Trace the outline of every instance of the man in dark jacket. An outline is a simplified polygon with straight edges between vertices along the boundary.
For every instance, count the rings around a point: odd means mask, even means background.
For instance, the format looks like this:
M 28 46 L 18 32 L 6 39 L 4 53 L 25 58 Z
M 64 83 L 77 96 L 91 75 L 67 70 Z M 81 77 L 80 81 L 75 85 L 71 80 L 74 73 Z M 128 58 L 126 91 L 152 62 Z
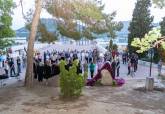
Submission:
M 13 76 L 12 74 L 13 72 L 15 77 L 16 74 L 15 71 L 14 60 L 12 57 L 9 62 L 10 72 L 10 76 Z
M 114 59 L 111 64 L 112 70 L 112 75 L 113 79 L 115 79 L 115 75 L 116 67 L 116 63 Z

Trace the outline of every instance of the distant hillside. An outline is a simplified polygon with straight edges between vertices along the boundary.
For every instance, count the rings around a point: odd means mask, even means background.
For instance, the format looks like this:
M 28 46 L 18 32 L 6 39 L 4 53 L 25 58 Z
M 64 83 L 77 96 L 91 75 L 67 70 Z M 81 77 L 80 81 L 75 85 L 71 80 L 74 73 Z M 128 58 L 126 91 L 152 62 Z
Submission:
M 55 32 L 57 28 L 57 24 L 56 23 L 53 19 L 46 19 L 42 18 L 41 20 L 41 24 L 42 22 L 46 27 L 49 32 Z M 123 25 L 123 27 L 121 31 L 117 32 L 117 38 L 127 38 L 129 32 L 128 29 L 129 25 L 129 21 L 122 21 Z M 17 30 L 16 31 L 16 37 L 28 37 L 29 35 L 29 31 L 24 27 L 21 28 Z M 155 26 L 159 26 L 159 24 L 157 23 L 152 24 Z
M 46 27 L 49 32 L 54 32 L 57 28 L 57 26 L 54 20 L 52 19 L 41 19 L 41 23 L 43 23 Z M 27 37 L 28 39 L 29 34 L 29 30 L 26 29 L 26 27 L 23 27 L 17 30 L 16 31 L 16 37 Z

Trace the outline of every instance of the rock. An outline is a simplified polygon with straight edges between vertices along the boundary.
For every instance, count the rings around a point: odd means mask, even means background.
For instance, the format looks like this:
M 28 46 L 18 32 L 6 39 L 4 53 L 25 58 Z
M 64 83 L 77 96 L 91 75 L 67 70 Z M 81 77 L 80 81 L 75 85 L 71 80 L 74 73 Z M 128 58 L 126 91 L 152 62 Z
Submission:
M 103 85 L 107 85 L 105 86 L 109 85 L 112 85 L 113 84 L 113 80 L 111 75 L 108 70 L 102 70 L 101 73 L 102 77 L 101 80 L 101 84 Z

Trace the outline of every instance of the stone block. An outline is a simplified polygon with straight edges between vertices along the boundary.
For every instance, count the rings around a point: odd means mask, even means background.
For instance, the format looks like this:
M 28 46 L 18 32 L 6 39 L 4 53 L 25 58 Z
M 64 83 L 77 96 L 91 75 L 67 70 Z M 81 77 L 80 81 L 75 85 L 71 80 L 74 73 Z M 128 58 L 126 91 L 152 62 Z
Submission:
M 102 70 L 101 73 L 102 77 L 101 80 L 101 84 L 104 85 L 109 86 L 113 84 L 113 80 L 111 75 L 108 70 Z
M 147 77 L 146 79 L 146 83 L 145 87 L 147 91 L 152 91 L 154 88 L 154 78 L 152 77 Z

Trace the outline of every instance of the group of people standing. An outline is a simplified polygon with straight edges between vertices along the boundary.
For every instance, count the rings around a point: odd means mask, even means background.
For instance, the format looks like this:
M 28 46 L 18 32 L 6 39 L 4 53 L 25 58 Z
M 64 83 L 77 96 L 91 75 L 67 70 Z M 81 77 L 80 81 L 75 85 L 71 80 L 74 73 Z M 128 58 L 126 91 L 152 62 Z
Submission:
M 137 71 L 138 67 L 138 55 L 134 53 L 132 53 L 128 58 L 128 75 L 131 75 L 132 77 L 135 76 L 135 72 Z
M 59 64 L 61 59 L 62 60 L 66 60 L 66 64 L 65 67 L 68 71 L 71 66 L 72 66 L 73 62 L 73 61 L 77 59 L 79 62 L 78 66 L 77 67 L 77 73 L 82 73 L 86 70 L 88 69 L 88 64 L 93 62 L 96 61 L 97 61 L 97 50 L 93 49 L 95 50 L 84 51 L 86 50 L 78 51 L 77 50 L 71 51 L 59 51 L 53 50 L 52 52 L 48 51 L 45 51 L 43 54 L 39 53 L 39 52 L 34 55 L 34 61 L 33 65 L 34 73 L 34 77 L 36 80 L 37 78 L 39 82 L 42 82 L 44 78 L 45 79 L 47 80 L 47 79 L 60 73 Z
M 93 78 L 95 74 L 104 64 L 107 61 L 111 62 L 113 73 L 113 75 L 118 77 L 119 75 L 120 64 L 119 55 L 117 54 L 112 57 L 106 54 L 102 56 L 100 56 L 100 51 L 99 53 L 97 49 L 93 49 L 93 50 L 86 51 L 86 50 L 79 51 L 75 50 L 67 51 L 59 51 L 53 50 L 52 52 L 48 51 L 44 52 L 43 54 L 39 53 L 36 53 L 34 56 L 34 62 L 33 66 L 34 72 L 34 77 L 36 80 L 37 78 L 39 82 L 42 82 L 45 77 L 46 81 L 47 79 L 60 73 L 59 64 L 61 59 L 64 60 L 64 59 L 66 60 L 66 64 L 65 68 L 68 70 L 72 65 L 73 61 L 77 59 L 79 62 L 77 63 L 79 63 L 77 67 L 77 73 L 81 73 L 88 72 L 88 73 L 92 79 Z M 107 58 L 110 57 L 109 59 Z
M 138 55 L 135 53 L 130 54 L 125 52 L 125 53 L 122 54 L 122 58 L 123 64 L 128 64 L 128 71 L 127 75 L 131 75 L 132 77 L 135 76 L 135 72 L 137 71 L 138 67 Z
M 21 57 L 19 56 L 15 57 L 15 58 L 10 56 L 9 53 L 6 58 L 7 59 L 3 61 L 2 66 L 3 67 L 5 71 L 5 75 L 8 77 L 16 77 L 20 75 L 21 71 L 22 68 L 26 67 L 26 57 L 22 55 Z
M 112 72 L 113 77 L 119 77 L 120 71 L 120 55 L 118 51 L 112 50 L 113 51 L 108 51 L 104 54 L 103 59 L 103 63 L 107 62 L 108 60 L 111 64 L 112 70 Z

